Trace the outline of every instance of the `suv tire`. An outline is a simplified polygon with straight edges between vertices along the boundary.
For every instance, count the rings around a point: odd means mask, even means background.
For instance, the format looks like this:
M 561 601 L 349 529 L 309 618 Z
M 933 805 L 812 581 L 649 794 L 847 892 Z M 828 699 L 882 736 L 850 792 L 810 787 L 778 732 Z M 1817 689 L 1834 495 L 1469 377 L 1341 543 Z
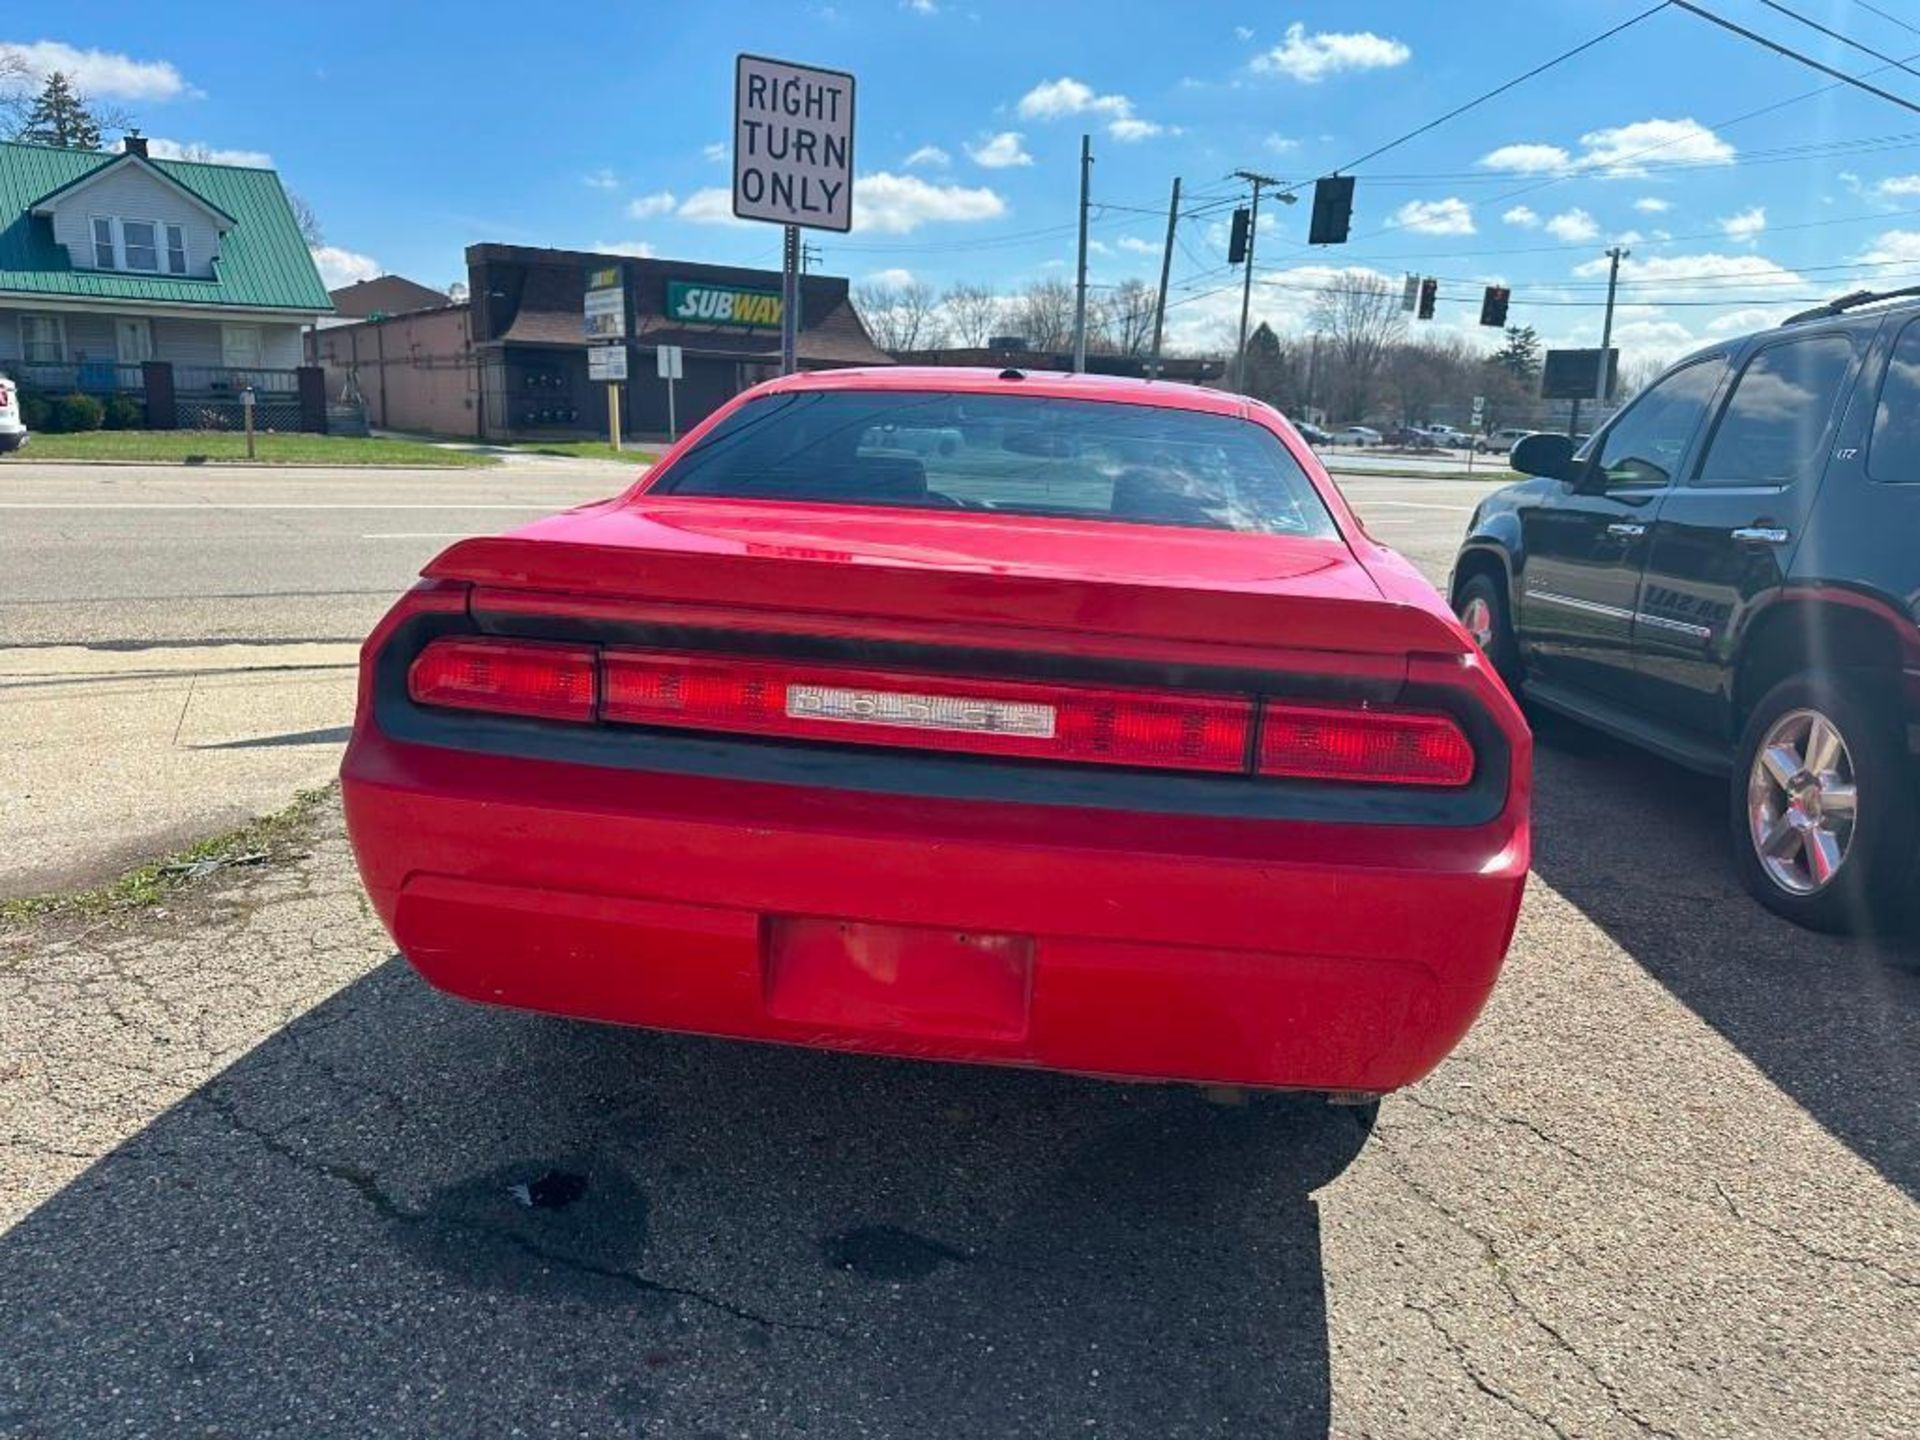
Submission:
M 1495 577 L 1480 572 L 1470 577 L 1461 588 L 1456 606 L 1456 614 L 1501 679 L 1517 694 L 1522 674 L 1505 588 Z
M 1831 932 L 1869 930 L 1897 918 L 1904 902 L 1904 883 L 1913 866 L 1917 839 L 1913 774 L 1892 707 L 1876 704 L 1863 686 L 1805 672 L 1787 679 L 1764 696 L 1751 714 L 1739 742 L 1730 787 L 1730 822 L 1736 865 L 1748 890 L 1766 907 L 1806 928 Z

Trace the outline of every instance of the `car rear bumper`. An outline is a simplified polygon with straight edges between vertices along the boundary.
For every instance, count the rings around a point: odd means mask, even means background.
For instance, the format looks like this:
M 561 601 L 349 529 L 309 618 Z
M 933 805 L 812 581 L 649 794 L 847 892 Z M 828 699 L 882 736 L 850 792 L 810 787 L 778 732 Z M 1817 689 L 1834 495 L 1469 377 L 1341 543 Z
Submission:
M 1528 865 L 1526 823 L 1510 814 L 1470 829 L 1202 820 L 860 793 L 500 757 L 399 742 L 363 725 L 342 767 L 349 830 L 372 902 L 408 960 L 436 987 L 474 1000 L 621 1024 L 927 1058 L 1013 1064 L 1106 1075 L 1382 1093 L 1421 1078 L 1455 1045 L 1483 1006 L 1509 941 Z

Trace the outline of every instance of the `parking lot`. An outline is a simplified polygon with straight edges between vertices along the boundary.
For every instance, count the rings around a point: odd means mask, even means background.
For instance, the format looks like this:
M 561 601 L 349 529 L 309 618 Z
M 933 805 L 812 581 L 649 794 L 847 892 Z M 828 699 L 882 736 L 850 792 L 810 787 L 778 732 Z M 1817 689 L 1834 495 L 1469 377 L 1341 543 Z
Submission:
M 468 1006 L 430 992 L 394 954 L 360 894 L 334 802 L 323 799 L 269 862 L 211 874 L 144 911 L 55 913 L 0 924 L 0 1435 L 1145 1436 L 1909 1436 L 1919 1415 L 1920 942 L 1826 939 L 1783 925 L 1746 898 L 1725 858 L 1722 787 L 1576 728 L 1537 717 L 1536 866 L 1506 974 L 1476 1029 L 1427 1082 L 1386 1100 L 1372 1138 L 1340 1107 L 623 1032 Z M 561 464 L 450 476 L 121 476 L 111 497 L 83 472 L 9 464 L 0 513 L 0 699 L 14 734 L 53 736 L 96 716 L 85 746 L 14 747 L 37 835 L 71 837 L 52 859 L 5 839 L 6 896 L 44 875 L 84 883 L 153 846 L 276 806 L 335 765 L 352 698 L 351 647 L 407 575 L 450 538 L 617 488 L 619 470 Z M 1441 581 L 1473 503 L 1493 482 L 1348 476 L 1342 484 L 1370 528 Z M 263 757 L 231 785 L 233 755 Z

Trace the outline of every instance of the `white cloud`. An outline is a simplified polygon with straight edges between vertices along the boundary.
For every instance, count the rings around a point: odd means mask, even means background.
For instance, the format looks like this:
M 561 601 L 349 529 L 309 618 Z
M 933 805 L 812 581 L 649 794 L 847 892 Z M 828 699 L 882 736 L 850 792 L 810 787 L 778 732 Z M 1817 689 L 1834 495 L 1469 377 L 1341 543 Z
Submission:
M 124 54 L 93 49 L 82 50 L 59 41 L 38 41 L 29 43 L 0 42 L 0 47 L 17 54 L 34 74 L 40 76 L 59 70 L 86 98 L 144 101 L 161 101 L 198 94 L 171 62 L 136 60 Z
M 1754 206 L 1731 216 L 1723 217 L 1717 222 L 1722 231 L 1734 241 L 1753 243 L 1766 227 L 1766 213 L 1764 207 Z
M 1736 150 L 1709 128 L 1689 118 L 1675 119 L 1652 119 L 1583 134 L 1581 164 L 1619 177 L 1644 173 L 1640 161 L 1655 164 L 1731 164 Z
M 629 202 L 626 213 L 633 219 L 648 219 L 673 212 L 678 201 L 671 191 L 663 190 L 652 194 L 637 197 Z
M 1668 200 L 1660 197 L 1648 196 L 1637 199 L 1632 207 L 1637 211 L 1650 214 L 1667 213 L 1672 207 L 1672 203 Z
M 1778 324 L 1789 312 L 1788 307 L 1744 307 L 1718 315 L 1708 322 L 1704 329 L 1710 335 L 1736 335 L 1771 327 Z
M 1543 173 L 1567 170 L 1597 172 L 1611 179 L 1646 174 L 1646 165 L 1732 163 L 1736 150 L 1710 129 L 1689 118 L 1675 120 L 1653 119 L 1587 132 L 1580 137 L 1581 152 L 1576 156 L 1557 144 L 1526 142 L 1503 145 L 1480 158 L 1481 167 L 1518 173 Z
M 916 149 L 907 156 L 904 162 L 908 167 L 923 165 L 945 169 L 951 162 L 951 157 L 947 151 L 933 144 L 924 144 Z
M 1070 76 L 1037 84 L 1017 102 L 1016 109 L 1021 118 L 1048 120 L 1083 114 L 1105 117 L 1107 133 L 1118 142 L 1132 143 L 1167 133 L 1180 133 L 1176 129 L 1136 116 L 1132 100 L 1122 94 L 1101 94 L 1085 83 Z
M 1411 59 L 1411 49 L 1402 42 L 1367 32 L 1340 33 L 1330 32 L 1307 33 L 1303 24 L 1298 21 L 1288 26 L 1281 44 L 1253 58 L 1252 69 L 1268 73 L 1280 73 L 1310 85 L 1336 73 L 1398 67 Z
M 892 267 L 872 272 L 864 278 L 870 283 L 890 287 L 902 287 L 913 283 L 915 278 L 910 270 L 899 267 Z
M 1628 247 L 1642 242 L 1645 237 L 1637 230 L 1629 229 L 1612 236 L 1612 244 Z
M 1263 146 L 1267 151 L 1277 154 L 1286 154 L 1298 149 L 1301 143 L 1298 139 L 1270 132 L 1263 140 Z
M 200 141 L 182 142 L 157 136 L 148 138 L 148 152 L 151 158 L 194 161 L 205 163 L 264 169 L 272 168 L 272 157 L 265 151 L 216 147 Z
M 1712 253 L 1629 257 L 1620 262 L 1621 281 L 1658 287 L 1665 298 L 1710 298 L 1728 293 L 1729 282 L 1738 282 L 1738 291 L 1803 286 L 1807 283 L 1799 274 L 1752 252 L 1733 255 Z M 1597 257 L 1574 266 L 1574 277 L 1605 279 L 1611 262 L 1605 257 Z
M 979 144 L 964 147 L 969 158 L 984 168 L 997 169 L 1030 166 L 1034 163 L 1032 157 L 1023 148 L 1021 132 L 1005 131 L 991 136 Z
M 1391 215 L 1390 224 L 1424 234 L 1452 236 L 1476 234 L 1470 206 L 1457 196 L 1434 201 L 1416 200 L 1403 204 Z
M 1154 242 L 1135 236 L 1128 235 L 1120 238 L 1117 242 L 1119 248 L 1136 254 L 1158 256 L 1162 253 L 1162 247 Z
M 932 16 L 938 13 L 939 7 L 935 0 L 901 0 L 901 8 L 911 10 L 923 16 Z
M 1592 216 L 1585 210 L 1575 207 L 1552 217 L 1545 222 L 1546 231 L 1567 244 L 1585 243 L 1599 236 L 1599 228 Z
M 1566 169 L 1573 159 L 1566 150 L 1556 145 L 1537 143 L 1516 143 L 1499 147 L 1480 158 L 1477 163 L 1482 167 L 1519 173 L 1537 173 Z
M 681 202 L 676 212 L 678 218 L 695 223 L 735 226 L 744 226 L 750 223 L 735 216 L 732 209 L 732 193 L 729 188 L 716 186 L 698 189 Z
M 1879 181 L 1873 188 L 1873 193 L 1876 197 L 1885 199 L 1910 198 L 1920 194 L 1920 174 L 1890 177 Z
M 701 156 L 709 162 L 720 163 L 728 160 L 729 150 L 726 142 L 711 142 L 702 147 Z
M 619 178 L 610 168 L 602 167 L 584 176 L 582 183 L 591 188 L 603 190 L 613 190 L 618 188 L 620 184 Z
M 1132 113 L 1132 102 L 1119 94 L 1099 95 L 1090 86 L 1069 76 L 1057 80 L 1042 82 L 1026 93 L 1017 104 L 1017 113 L 1025 119 L 1053 119 L 1075 114 L 1090 112 L 1123 119 Z
M 652 258 L 658 253 L 652 243 L 641 241 L 596 241 L 591 248 L 595 253 L 623 256 L 631 258 Z
M 332 290 L 360 281 L 369 280 L 386 272 L 379 262 L 372 257 L 334 246 L 310 246 L 310 253 L 326 288 Z
M 905 235 L 927 223 L 980 221 L 999 218 L 1007 212 L 1004 200 L 990 188 L 932 184 L 917 176 L 879 172 L 855 178 L 852 204 L 855 230 Z M 720 191 L 730 207 L 730 194 Z
M 1090 238 L 1087 243 L 1088 250 L 1091 254 L 1102 255 L 1111 255 L 1111 247 L 1101 240 Z
M 1920 230 L 1895 230 L 1884 231 L 1855 258 L 1859 263 L 1871 264 L 1920 263 Z
M 1244 42 L 1252 39 L 1255 33 L 1252 28 L 1244 25 L 1235 25 L 1233 32 L 1237 40 Z
M 1538 228 L 1542 222 L 1538 214 L 1528 206 L 1522 204 L 1513 207 L 1504 212 L 1501 218 L 1504 223 L 1526 229 Z

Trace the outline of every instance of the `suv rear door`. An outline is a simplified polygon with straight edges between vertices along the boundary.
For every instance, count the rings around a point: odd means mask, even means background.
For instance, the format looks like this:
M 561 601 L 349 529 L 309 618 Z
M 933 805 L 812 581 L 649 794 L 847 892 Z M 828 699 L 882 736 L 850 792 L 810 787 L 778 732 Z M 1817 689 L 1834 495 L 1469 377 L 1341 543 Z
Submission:
M 1571 481 L 1562 482 L 1520 512 L 1525 567 L 1518 599 L 1519 633 L 1531 673 L 1610 704 L 1629 704 L 1636 698 L 1631 640 L 1635 601 L 1654 514 L 1682 470 L 1726 370 L 1725 357 L 1716 353 L 1673 370 L 1642 392 L 1601 432 Z
M 1763 340 L 1743 361 L 1695 464 L 1666 498 L 1656 517 L 1633 630 L 1644 704 L 1668 725 L 1714 741 L 1726 738 L 1732 712 L 1731 659 L 1737 632 L 1753 602 L 1781 584 L 1822 480 L 1854 375 L 1876 326 L 1851 325 L 1798 328 Z

